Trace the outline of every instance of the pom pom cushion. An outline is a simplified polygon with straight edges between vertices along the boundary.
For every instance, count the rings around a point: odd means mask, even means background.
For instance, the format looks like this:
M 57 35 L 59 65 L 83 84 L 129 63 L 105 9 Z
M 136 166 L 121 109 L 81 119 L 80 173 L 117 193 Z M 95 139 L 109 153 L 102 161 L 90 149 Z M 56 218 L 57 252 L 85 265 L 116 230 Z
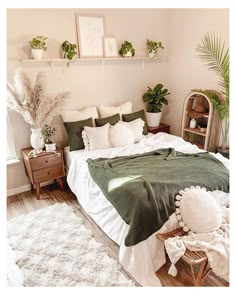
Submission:
M 84 131 L 82 132 L 82 136 L 85 147 L 85 150 L 89 150 L 89 151 L 93 150 L 109 148 L 112 147 L 110 143 L 109 134 L 110 124 L 108 123 L 101 127 L 84 127 Z
M 120 115 L 130 113 L 132 112 L 132 102 L 129 102 L 129 101 L 121 105 L 116 107 L 110 106 L 104 106 L 102 105 L 98 106 L 99 111 L 101 118 L 103 118 L 115 115 L 115 114 L 119 113 Z
M 134 135 L 131 129 L 120 122 L 114 125 L 116 126 L 111 126 L 110 129 L 110 141 L 113 147 L 120 147 L 128 145 L 134 143 Z
M 192 187 L 181 190 L 175 198 L 176 210 L 176 216 L 180 226 L 184 228 L 182 229 L 187 232 L 190 231 L 196 233 L 208 233 L 215 230 L 219 229 L 222 223 L 222 215 L 220 207 L 216 200 L 212 195 L 207 192 L 205 188 L 201 188 L 199 186 L 195 187 Z

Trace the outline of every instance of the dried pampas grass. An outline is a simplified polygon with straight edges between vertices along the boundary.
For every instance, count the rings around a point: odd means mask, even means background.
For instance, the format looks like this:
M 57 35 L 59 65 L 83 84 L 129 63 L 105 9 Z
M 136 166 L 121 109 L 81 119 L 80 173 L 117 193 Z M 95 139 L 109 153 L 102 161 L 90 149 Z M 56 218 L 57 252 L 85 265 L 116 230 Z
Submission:
M 43 72 L 39 72 L 36 76 L 34 83 L 31 80 L 27 74 L 23 71 L 19 69 L 15 73 L 13 80 L 13 86 L 9 82 L 7 85 L 7 92 L 8 96 L 7 103 L 9 109 L 13 110 L 21 114 L 26 122 L 31 125 L 31 128 L 40 128 L 47 122 L 49 124 L 53 117 L 59 113 L 60 106 L 64 103 L 64 101 L 70 97 L 71 92 L 63 92 L 58 94 L 53 98 L 46 95 L 47 80 L 46 76 Z

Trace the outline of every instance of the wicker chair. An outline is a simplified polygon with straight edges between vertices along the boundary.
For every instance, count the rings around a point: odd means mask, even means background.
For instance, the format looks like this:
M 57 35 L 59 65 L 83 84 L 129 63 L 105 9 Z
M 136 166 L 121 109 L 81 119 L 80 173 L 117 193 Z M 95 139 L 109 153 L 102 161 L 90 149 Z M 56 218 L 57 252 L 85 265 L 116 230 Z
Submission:
M 212 269 L 208 267 L 208 259 L 204 252 L 200 251 L 191 251 L 187 249 L 182 257 L 182 258 L 186 263 L 190 265 L 193 282 L 194 286 L 201 286 L 203 282 L 203 281 L 211 271 Z M 175 237 L 178 236 L 182 236 L 186 235 L 186 231 L 185 233 L 182 228 L 178 228 L 168 233 L 159 233 L 155 235 L 158 239 L 163 241 L 169 238 Z

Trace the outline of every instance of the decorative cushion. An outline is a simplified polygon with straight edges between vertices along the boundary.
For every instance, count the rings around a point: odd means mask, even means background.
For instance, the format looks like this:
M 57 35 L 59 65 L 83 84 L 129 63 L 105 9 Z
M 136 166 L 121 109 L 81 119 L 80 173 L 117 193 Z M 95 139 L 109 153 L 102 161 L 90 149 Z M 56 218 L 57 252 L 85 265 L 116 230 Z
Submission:
M 132 121 L 138 118 L 141 118 L 145 123 L 143 129 L 143 134 L 146 135 L 148 134 L 148 132 L 146 120 L 145 114 L 144 110 L 139 110 L 139 111 L 127 114 L 123 114 L 122 117 L 123 121 L 128 122 Z
M 91 106 L 93 107 L 89 107 L 82 110 L 68 111 L 62 111 L 61 114 L 62 117 L 64 122 L 73 122 L 83 120 L 90 118 L 92 118 L 94 119 L 98 117 L 98 114 L 96 106 Z
M 131 129 L 120 122 L 119 122 L 112 126 L 110 128 L 110 141 L 113 147 L 120 147 L 135 143 L 134 142 L 134 135 Z
M 132 102 L 129 102 L 129 101 L 121 105 L 116 107 L 110 106 L 104 106 L 102 105 L 98 106 L 99 111 L 101 118 L 103 118 L 115 115 L 115 114 L 119 113 L 120 115 L 130 113 L 132 112 Z
M 134 141 L 135 143 L 140 141 L 142 139 L 143 135 L 143 129 L 145 122 L 140 118 L 134 120 L 133 121 L 127 122 L 120 121 L 119 123 L 124 125 L 128 127 L 133 133 L 134 137 Z
M 66 129 L 69 141 L 70 148 L 70 152 L 71 151 L 82 149 L 84 148 L 84 145 L 82 137 L 82 132 L 84 128 L 84 126 L 93 126 L 93 122 L 92 118 L 88 118 L 90 119 L 74 122 L 64 122 L 65 129 Z
M 110 124 L 108 123 L 100 127 L 84 127 L 84 131 L 82 132 L 82 136 L 85 147 L 85 150 L 89 150 L 89 151 L 93 150 L 109 148 L 112 147 L 110 143 L 109 134 Z
M 184 190 L 180 190 L 178 196 L 177 194 L 175 198 L 176 210 L 176 216 L 180 226 L 184 228 L 182 229 L 187 232 L 190 231 L 196 233 L 208 233 L 217 229 L 221 226 L 222 222 L 222 215 L 220 207 L 216 200 L 212 195 L 207 192 L 205 188 L 191 186 L 190 188 L 185 188 Z
M 105 125 L 107 123 L 111 124 L 109 125 L 114 125 L 120 120 L 120 116 L 118 113 L 114 115 L 109 117 L 103 118 L 99 118 L 95 119 L 95 125 L 98 127 Z

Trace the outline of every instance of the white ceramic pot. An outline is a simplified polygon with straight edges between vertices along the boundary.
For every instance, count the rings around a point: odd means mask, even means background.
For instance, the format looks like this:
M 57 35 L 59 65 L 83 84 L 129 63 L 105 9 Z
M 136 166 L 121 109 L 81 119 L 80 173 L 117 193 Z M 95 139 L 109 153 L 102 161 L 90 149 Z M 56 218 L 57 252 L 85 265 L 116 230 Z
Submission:
M 43 49 L 37 49 L 31 48 L 31 50 L 32 58 L 38 60 L 42 59 Z
M 50 144 L 45 144 L 45 147 L 46 151 L 55 151 L 56 149 L 56 143 L 52 143 Z
M 148 53 L 148 54 L 150 58 L 154 58 L 155 56 L 157 51 L 154 50 Z
M 157 113 L 154 113 L 146 112 L 147 125 L 150 127 L 155 127 L 159 126 L 161 117 L 161 112 Z
M 132 56 L 132 52 L 130 51 L 129 51 L 125 54 L 123 54 L 123 57 L 131 57 Z
M 32 132 L 30 137 L 30 141 L 31 145 L 34 149 L 35 150 L 37 151 L 43 148 L 44 147 L 44 143 L 41 133 L 41 128 L 36 128 L 38 129 L 31 129 L 31 133 Z

